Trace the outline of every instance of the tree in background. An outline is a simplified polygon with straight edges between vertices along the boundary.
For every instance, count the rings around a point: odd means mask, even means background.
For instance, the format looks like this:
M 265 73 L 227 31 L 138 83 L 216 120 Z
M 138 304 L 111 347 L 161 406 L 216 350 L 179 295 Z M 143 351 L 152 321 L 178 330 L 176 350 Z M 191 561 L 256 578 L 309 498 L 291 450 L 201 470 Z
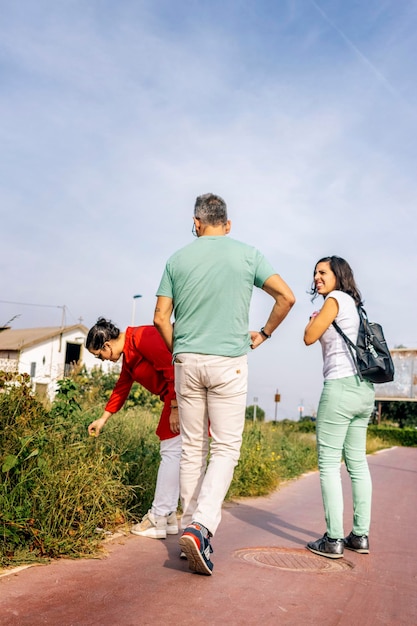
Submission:
M 417 403 L 415 402 L 388 401 L 382 403 L 382 420 L 398 423 L 400 428 L 417 426 Z
M 254 421 L 255 406 L 251 405 L 246 407 L 245 418 L 247 420 Z M 261 422 L 265 421 L 265 412 L 262 408 L 257 405 L 256 406 L 256 421 L 260 421 Z
M 316 416 L 314 415 L 302 415 L 304 416 L 300 417 L 298 421 L 301 422 L 315 422 L 316 420 Z

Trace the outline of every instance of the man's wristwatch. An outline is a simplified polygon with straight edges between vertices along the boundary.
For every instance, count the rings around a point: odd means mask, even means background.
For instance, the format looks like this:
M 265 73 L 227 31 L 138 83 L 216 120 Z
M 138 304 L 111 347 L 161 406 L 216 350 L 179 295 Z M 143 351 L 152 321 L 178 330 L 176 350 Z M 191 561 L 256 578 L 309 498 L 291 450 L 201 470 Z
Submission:
M 266 339 L 272 338 L 271 337 L 271 335 L 268 335 L 265 331 L 263 326 L 259 331 L 261 335 Z

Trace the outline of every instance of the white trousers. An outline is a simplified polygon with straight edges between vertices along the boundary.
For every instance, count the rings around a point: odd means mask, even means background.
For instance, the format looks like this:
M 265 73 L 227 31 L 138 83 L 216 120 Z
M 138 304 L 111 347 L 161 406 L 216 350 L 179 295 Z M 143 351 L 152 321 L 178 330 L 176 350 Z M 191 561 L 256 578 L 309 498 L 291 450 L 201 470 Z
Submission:
M 153 503 L 151 509 L 152 514 L 159 516 L 165 516 L 172 512 L 177 510 L 179 497 L 179 473 L 182 444 L 180 435 L 160 442 L 160 449 L 161 459 L 158 471 Z
M 183 529 L 193 521 L 201 522 L 214 536 L 221 519 L 221 507 L 233 477 L 233 473 L 239 459 L 245 418 L 247 387 L 247 359 L 246 355 L 235 358 L 187 353 L 177 354 L 174 362 L 175 370 L 175 385 L 180 417 L 180 425 L 183 445 L 180 467 L 180 494 L 183 511 L 182 523 Z M 209 433 L 211 435 L 210 458 L 207 466 L 207 460 L 209 449 Z

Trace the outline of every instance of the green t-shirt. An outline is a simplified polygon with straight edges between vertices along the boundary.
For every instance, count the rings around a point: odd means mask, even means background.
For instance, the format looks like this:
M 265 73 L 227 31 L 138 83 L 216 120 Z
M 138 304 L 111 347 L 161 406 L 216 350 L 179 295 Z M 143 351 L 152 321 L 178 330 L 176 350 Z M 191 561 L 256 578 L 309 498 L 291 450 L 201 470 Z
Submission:
M 261 288 L 267 279 L 276 273 L 264 256 L 255 248 L 225 236 L 202 236 L 172 255 L 168 261 L 157 292 L 157 296 L 166 296 L 173 300 L 175 321 L 174 330 L 174 354 L 186 352 L 234 357 L 246 354 L 250 347 L 249 324 L 249 307 L 254 285 Z

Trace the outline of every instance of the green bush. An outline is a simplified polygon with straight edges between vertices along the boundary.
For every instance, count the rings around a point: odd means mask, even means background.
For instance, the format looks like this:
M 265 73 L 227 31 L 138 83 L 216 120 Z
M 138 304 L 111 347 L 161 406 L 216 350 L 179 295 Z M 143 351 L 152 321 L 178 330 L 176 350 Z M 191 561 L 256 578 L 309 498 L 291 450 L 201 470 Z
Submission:
M 240 458 L 239 462 L 235 470 L 233 480 L 228 492 L 227 498 L 246 496 L 263 495 L 275 489 L 278 483 L 278 460 L 276 452 L 270 446 L 265 428 L 262 428 L 261 424 L 253 423 L 246 423 L 244 432 Z
M 412 427 L 401 428 L 381 425 L 370 425 L 368 428 L 368 432 L 377 437 L 386 444 L 395 446 L 396 445 L 409 447 L 413 447 L 417 446 L 417 429 Z
M 123 481 L 131 490 L 125 504 L 129 516 L 136 520 L 140 519 L 148 510 L 152 503 L 158 470 L 160 461 L 159 440 L 155 434 L 158 419 L 149 411 L 142 409 L 129 409 L 128 411 L 116 414 L 109 420 L 100 438 L 107 453 L 117 458 Z
M 315 433 L 316 427 L 316 421 L 310 418 L 311 419 L 304 419 L 294 423 L 296 426 L 295 430 L 299 431 L 297 432 Z
M 48 411 L 33 397 L 27 380 L 23 380 L 10 387 L 6 387 L 0 395 L 0 467 L 1 471 L 0 496 L 0 566 L 62 555 L 92 554 L 99 544 L 99 537 L 96 532 L 97 527 L 114 527 L 124 519 L 124 506 L 131 490 L 122 481 L 122 473 L 119 465 L 98 440 L 89 440 L 86 434 L 85 416 L 79 411 L 68 419 L 62 411 Z M 57 403 L 63 402 L 58 396 Z
M 281 482 L 295 477 L 317 467 L 316 448 L 314 436 L 297 433 L 298 425 L 294 421 L 290 425 L 279 422 L 255 423 L 246 422 L 243 437 L 240 460 L 234 474 L 233 480 L 226 498 L 266 495 L 276 488 Z
M 121 372 L 116 368 L 108 372 L 103 372 L 100 367 L 96 367 L 89 371 L 83 366 L 80 370 L 75 369 L 70 379 L 65 379 L 65 381 L 71 380 L 75 386 L 77 391 L 77 399 L 84 408 L 101 405 L 103 409 L 108 400 Z M 158 397 L 152 394 L 138 383 L 134 383 L 122 410 L 126 410 L 133 407 L 141 407 L 146 409 L 155 415 L 159 415 L 162 409 L 162 403 Z M 59 385 L 63 381 L 59 381 Z

